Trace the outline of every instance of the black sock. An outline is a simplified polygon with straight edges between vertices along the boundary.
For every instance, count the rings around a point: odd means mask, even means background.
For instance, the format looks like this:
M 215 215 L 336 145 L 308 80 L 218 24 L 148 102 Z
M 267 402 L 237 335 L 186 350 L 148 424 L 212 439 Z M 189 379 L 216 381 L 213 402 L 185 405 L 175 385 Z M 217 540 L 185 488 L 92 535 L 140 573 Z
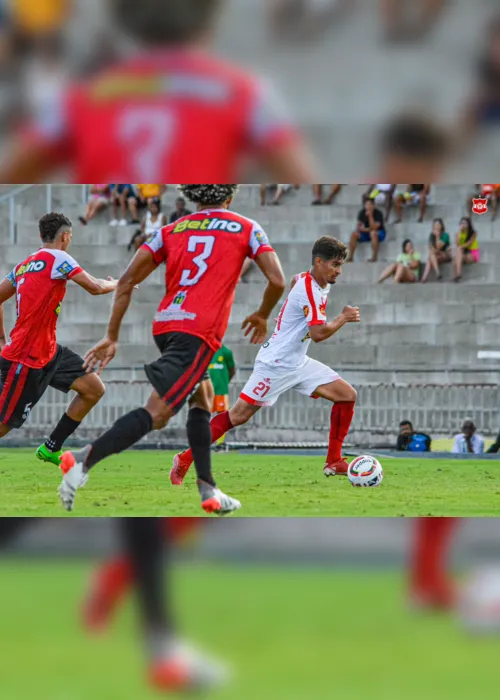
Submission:
M 211 468 L 211 442 L 210 413 L 200 408 L 196 407 L 189 410 L 187 423 L 186 427 L 188 440 L 193 456 L 198 479 L 215 486 L 215 482 L 212 475 Z
M 127 552 L 131 560 L 134 582 L 139 605 L 140 616 L 153 654 L 161 653 L 161 647 L 167 637 L 173 634 L 173 618 L 169 596 L 164 597 L 165 571 L 166 566 L 165 553 L 168 549 L 164 531 L 164 520 L 160 518 L 122 518 L 121 522 L 122 534 Z
M 81 423 L 72 419 L 65 413 L 52 433 L 49 438 L 45 443 L 46 448 L 53 452 L 57 452 L 61 449 L 63 444 L 67 439 L 70 436 L 74 433 Z
M 8 518 L 0 518 L 0 549 L 3 547 L 8 546 L 23 529 L 37 521 L 37 518 L 10 517 Z
M 89 469 L 100 461 L 113 454 L 117 454 L 129 448 L 154 429 L 152 415 L 142 407 L 127 414 L 116 421 L 114 425 L 94 442 L 92 444 L 92 449 L 85 463 L 86 468 Z

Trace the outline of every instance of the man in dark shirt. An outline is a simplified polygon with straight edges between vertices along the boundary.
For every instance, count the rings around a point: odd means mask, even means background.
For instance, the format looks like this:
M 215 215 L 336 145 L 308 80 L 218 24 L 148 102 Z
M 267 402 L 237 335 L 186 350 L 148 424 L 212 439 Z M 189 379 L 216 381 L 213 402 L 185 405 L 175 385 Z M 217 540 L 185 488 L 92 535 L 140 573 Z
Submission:
M 373 254 L 368 262 L 376 262 L 377 260 L 380 242 L 384 241 L 386 236 L 384 225 L 384 217 L 381 211 L 375 207 L 373 200 L 365 199 L 364 208 L 359 211 L 357 219 L 357 229 L 352 233 L 349 245 L 349 254 L 346 262 L 352 262 L 353 260 L 355 251 L 359 242 L 367 242 L 371 241 Z
M 190 210 L 186 209 L 186 203 L 184 198 L 180 197 L 176 199 L 176 208 L 171 214 L 169 218 L 169 224 L 173 223 L 179 219 L 192 213 Z

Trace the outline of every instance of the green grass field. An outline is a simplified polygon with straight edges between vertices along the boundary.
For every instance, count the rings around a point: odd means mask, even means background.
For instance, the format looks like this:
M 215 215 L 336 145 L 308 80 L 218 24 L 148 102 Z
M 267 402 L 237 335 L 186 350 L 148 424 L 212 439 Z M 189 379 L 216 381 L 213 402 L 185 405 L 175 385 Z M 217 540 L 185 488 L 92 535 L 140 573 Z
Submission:
M 228 453 L 214 455 L 214 472 L 221 488 L 242 501 L 242 508 L 235 517 L 380 516 L 497 516 L 500 491 L 500 466 L 493 461 L 463 462 L 452 460 L 386 459 L 384 463 L 384 483 L 376 489 L 354 489 L 345 477 L 325 478 L 322 472 L 322 457 L 263 455 L 242 455 Z M 168 477 L 173 453 L 159 452 L 129 451 L 101 463 L 92 473 L 87 487 L 78 493 L 75 510 L 68 516 L 197 516 L 202 515 L 192 469 L 183 487 L 171 487 Z M 0 514 L 4 516 L 64 516 L 56 491 L 61 479 L 57 468 L 37 462 L 31 450 L 1 450 L 0 455 Z
M 405 605 L 401 575 L 389 572 L 281 569 L 277 568 L 186 565 L 177 569 L 174 586 L 183 635 L 233 667 L 234 679 L 228 687 L 210 696 L 216 700 L 330 700 L 335 697 L 344 700 L 468 700 L 472 697 L 488 700 L 498 697 L 497 671 L 500 646 L 498 638 L 470 639 L 450 615 L 411 612 Z M 78 607 L 90 567 L 81 563 L 6 561 L 0 564 L 0 590 L 2 594 L 0 649 L 0 697 L 12 700 L 137 700 L 153 700 L 157 695 L 144 688 L 142 648 L 136 635 L 135 612 L 130 604 L 121 613 L 106 636 L 95 639 L 85 636 L 79 626 Z

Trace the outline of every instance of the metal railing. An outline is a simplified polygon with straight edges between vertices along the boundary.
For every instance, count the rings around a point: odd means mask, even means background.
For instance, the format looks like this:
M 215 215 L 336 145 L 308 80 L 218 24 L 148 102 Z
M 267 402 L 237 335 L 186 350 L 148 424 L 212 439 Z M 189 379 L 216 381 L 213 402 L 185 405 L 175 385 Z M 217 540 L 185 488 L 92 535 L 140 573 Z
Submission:
M 462 421 L 467 417 L 473 418 L 481 434 L 495 436 L 500 428 L 500 386 L 496 384 L 415 385 L 407 384 L 370 384 L 358 386 L 358 402 L 351 432 L 364 435 L 394 435 L 402 418 L 410 420 L 418 430 L 426 431 L 433 435 L 451 436 L 459 431 Z M 263 441 L 283 441 L 324 440 L 329 431 L 331 404 L 323 400 L 316 401 L 292 391 L 282 396 L 274 406 L 263 409 L 254 416 L 249 424 L 238 429 L 238 436 Z M 125 413 L 144 404 L 151 391 L 151 385 L 144 379 L 107 381 L 107 394 L 86 419 L 82 427 L 84 434 L 100 433 Z M 50 388 L 40 403 L 33 411 L 26 427 L 28 435 L 42 434 L 57 424 L 68 403 L 68 397 Z M 185 436 L 184 429 L 187 407 L 171 421 L 168 428 L 160 433 L 153 433 L 148 440 L 153 443 L 165 443 Z M 244 382 L 236 382 L 230 386 L 230 402 L 236 401 Z M 15 439 L 22 439 L 22 432 L 18 432 Z
M 19 196 L 31 189 L 36 188 L 45 188 L 45 200 L 46 211 L 49 212 L 53 210 L 53 184 L 47 184 L 43 185 L 25 184 L 23 185 L 13 186 L 13 189 L 0 196 L 0 205 L 8 203 L 9 233 L 9 240 L 12 245 L 17 244 L 17 225 L 16 206 Z M 82 203 L 85 203 L 88 195 L 88 185 L 84 184 L 81 187 Z

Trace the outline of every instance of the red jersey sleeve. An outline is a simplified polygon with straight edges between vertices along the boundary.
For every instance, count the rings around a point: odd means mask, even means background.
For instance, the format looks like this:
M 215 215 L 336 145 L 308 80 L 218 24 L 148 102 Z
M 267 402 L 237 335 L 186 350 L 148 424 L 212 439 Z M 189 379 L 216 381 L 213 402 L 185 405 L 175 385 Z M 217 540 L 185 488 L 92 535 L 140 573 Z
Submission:
M 306 319 L 308 326 L 323 325 L 327 323 L 326 310 L 326 303 L 323 303 L 320 297 L 313 288 L 311 275 L 307 274 L 305 277 L 305 287 L 308 305 L 304 309 L 304 313 L 307 309 Z
M 278 149 L 300 139 L 298 130 L 291 118 L 288 110 L 272 87 L 267 82 L 256 83 L 252 107 L 249 113 L 248 138 L 250 148 L 255 151 Z
M 148 239 L 140 248 L 149 251 L 152 255 L 155 263 L 159 265 L 167 260 L 167 253 L 165 249 L 163 236 L 162 229 L 152 234 Z
M 254 259 L 259 255 L 266 252 L 274 252 L 267 235 L 260 225 L 255 221 L 251 220 L 252 228 L 249 240 L 249 247 L 247 256 L 252 259 Z

